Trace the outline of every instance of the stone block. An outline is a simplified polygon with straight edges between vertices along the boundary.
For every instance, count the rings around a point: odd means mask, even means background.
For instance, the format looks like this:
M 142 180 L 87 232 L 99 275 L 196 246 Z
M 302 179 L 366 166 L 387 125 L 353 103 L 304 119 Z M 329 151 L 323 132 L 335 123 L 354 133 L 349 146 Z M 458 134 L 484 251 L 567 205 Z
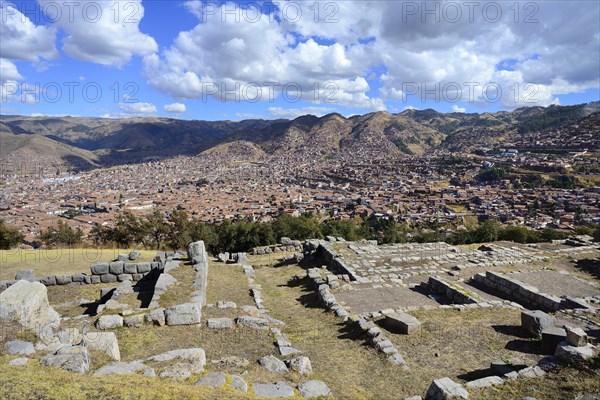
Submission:
M 552 328 L 547 328 L 542 331 L 542 345 L 541 343 L 542 350 L 542 354 L 550 355 L 554 355 L 556 351 L 557 347 L 561 342 L 566 341 L 566 331 L 562 328 L 554 327 L 550 327 Z
M 446 377 L 434 380 L 429 387 L 425 396 L 425 400 L 435 400 L 458 399 L 468 399 L 468 393 L 463 386 Z
M 60 285 L 65 285 L 71 283 L 72 283 L 72 276 L 70 275 L 57 275 L 56 278 L 57 284 Z
M 416 318 L 406 313 L 402 312 L 396 312 L 386 315 L 383 323 L 389 330 L 405 334 L 413 334 L 419 331 L 421 327 L 420 321 Z
M 117 282 L 117 276 L 110 274 L 103 274 L 105 275 L 100 275 L 100 279 L 102 283 L 112 283 Z
M 40 278 L 40 283 L 44 284 L 46 286 L 53 286 L 57 284 L 56 280 L 56 276 L 53 275 L 42 278 Z
M 165 311 L 166 325 L 186 325 L 199 324 L 201 319 L 201 307 L 199 303 L 186 303 L 184 304 L 180 304 L 166 309 Z
M 81 274 L 76 274 L 72 275 L 72 282 L 79 282 L 84 283 L 85 281 L 85 275 Z
M 151 268 L 151 263 L 138 263 L 137 266 L 137 270 L 136 272 L 141 274 L 145 274 L 151 271 L 152 267 Z
M 103 275 L 109 273 L 109 264 L 107 263 L 98 263 L 91 266 L 91 271 L 93 275 Z
M 587 335 L 583 329 L 569 326 L 565 326 L 565 328 L 567 335 L 566 339 L 569 345 L 577 347 L 586 346 L 588 342 L 588 338 Z
M 97 329 L 103 330 L 112 329 L 123 326 L 123 317 L 119 315 L 105 315 L 107 316 L 102 316 L 97 320 L 95 325 Z
M 97 284 L 101 283 L 101 279 L 99 275 L 94 275 L 90 276 L 90 283 L 93 284 Z
M 116 262 L 111 262 L 109 265 L 109 273 L 115 275 L 119 275 L 123 273 L 124 263 L 123 261 L 114 261 Z
M 127 274 L 133 274 L 137 273 L 137 264 L 135 263 L 125 263 L 124 266 L 124 273 Z
M 117 279 L 119 282 L 130 281 L 132 280 L 132 275 L 130 274 L 119 274 L 117 277 Z
M 523 310 L 521 313 L 521 325 L 524 330 L 534 337 L 539 337 L 544 329 L 554 327 L 555 325 L 555 318 L 552 316 L 542 311 L 538 310 Z

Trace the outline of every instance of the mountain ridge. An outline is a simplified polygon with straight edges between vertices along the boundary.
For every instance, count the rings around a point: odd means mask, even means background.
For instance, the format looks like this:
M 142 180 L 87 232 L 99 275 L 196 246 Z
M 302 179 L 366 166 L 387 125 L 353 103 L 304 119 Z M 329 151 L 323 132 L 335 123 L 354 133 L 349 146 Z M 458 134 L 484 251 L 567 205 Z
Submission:
M 581 124 L 594 134 L 596 114 L 600 113 L 600 101 L 572 106 L 525 107 L 508 112 L 462 113 L 441 113 L 432 109 L 417 110 L 411 109 L 394 114 L 383 111 L 345 117 L 335 112 L 320 117 L 308 114 L 292 119 L 225 121 L 184 120 L 156 117 L 117 119 L 85 117 L 31 117 L 15 115 L 0 115 L 0 144 L 4 149 L 0 154 L 3 159 L 18 155 L 31 158 L 51 156 L 77 168 L 88 168 L 142 162 L 150 160 L 178 156 L 195 156 L 201 154 L 239 154 L 226 146 L 219 151 L 204 153 L 210 149 L 229 143 L 239 142 L 252 154 L 250 158 L 260 158 L 266 155 L 315 160 L 357 154 L 364 158 L 423 156 L 437 150 L 459 151 L 473 147 L 491 147 L 502 141 L 514 142 L 565 127 L 573 131 L 580 121 L 591 120 L 591 124 Z M 52 149 L 49 153 L 42 150 L 45 145 Z

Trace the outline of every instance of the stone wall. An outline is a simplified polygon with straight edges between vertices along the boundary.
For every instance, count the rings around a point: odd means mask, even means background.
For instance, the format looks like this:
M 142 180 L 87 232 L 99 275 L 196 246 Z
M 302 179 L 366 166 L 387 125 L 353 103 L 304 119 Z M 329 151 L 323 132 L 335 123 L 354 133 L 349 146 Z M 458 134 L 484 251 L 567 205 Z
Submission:
M 473 278 L 475 281 L 506 295 L 514 299 L 518 302 L 526 304 L 542 310 L 556 311 L 564 307 L 562 298 L 538 292 L 537 288 L 528 285 L 522 282 L 502 274 L 488 271 L 485 273 L 476 274 Z
M 463 288 L 456 284 L 453 284 L 436 277 L 430 277 L 428 282 L 426 285 L 427 289 L 435 293 L 443 295 L 453 304 L 477 304 L 482 300 L 476 295 L 468 292 Z
M 93 264 L 90 268 L 90 275 L 80 273 L 71 275 L 65 274 L 42 277 L 35 277 L 32 270 L 27 276 L 19 278 L 31 281 L 38 281 L 46 286 L 65 285 L 76 285 L 106 283 L 121 282 L 125 280 L 138 281 L 154 270 L 159 269 L 163 269 L 166 258 L 169 253 L 159 252 L 152 262 L 130 262 L 122 261 L 104 262 Z M 18 278 L 14 280 L 6 280 L 0 281 L 0 290 L 4 290 L 17 282 Z M 182 256 L 176 253 L 170 252 L 174 256 Z M 17 274 L 17 278 L 21 274 L 27 271 L 22 271 Z
M 315 255 L 317 262 L 327 266 L 331 271 L 337 274 L 348 275 L 352 281 L 356 281 L 356 276 L 354 268 L 350 267 L 330 246 L 330 245 L 323 242 L 319 245 Z
M 188 247 L 188 256 L 192 262 L 194 268 L 196 272 L 195 279 L 193 285 L 194 290 L 192 301 L 196 303 L 200 303 L 202 306 L 206 305 L 206 297 L 208 274 L 209 264 L 208 255 L 205 249 L 204 241 L 199 241 L 190 244 Z

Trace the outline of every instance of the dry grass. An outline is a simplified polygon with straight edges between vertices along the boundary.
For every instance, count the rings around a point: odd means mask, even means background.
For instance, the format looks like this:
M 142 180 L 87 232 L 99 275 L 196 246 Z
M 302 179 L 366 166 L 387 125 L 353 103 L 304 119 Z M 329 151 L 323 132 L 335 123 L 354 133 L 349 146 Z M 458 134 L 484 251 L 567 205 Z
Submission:
M 85 273 L 90 275 L 90 266 L 97 262 L 104 262 L 113 261 L 117 257 L 119 253 L 129 253 L 132 249 L 121 249 L 69 248 L 49 249 L 25 250 L 21 249 L 9 250 L 0 250 L 0 280 L 14 279 L 16 273 L 21 270 L 28 269 L 33 269 L 37 276 L 41 277 L 51 275 Z M 141 250 L 142 256 L 135 262 L 140 262 L 151 261 L 157 252 L 153 250 Z
M 541 356 L 534 354 L 540 350 L 538 342 L 520 337 L 520 311 L 506 308 L 466 309 L 462 311 L 453 309 L 425 310 L 411 313 L 422 322 L 421 332 L 411 335 L 405 335 L 384 331 L 412 369 L 412 379 L 420 382 L 421 391 L 415 393 L 423 393 L 431 381 L 442 376 L 447 376 L 459 382 L 473 380 L 483 376 L 479 371 L 487 371 L 492 361 L 509 360 L 528 365 L 534 365 Z
M 168 274 L 174 277 L 178 282 L 174 285 L 169 287 L 166 292 L 160 296 L 159 303 L 161 307 L 167 308 L 179 304 L 191 302 L 191 297 L 194 290 L 192 286 L 195 276 L 195 272 L 193 268 L 186 263 L 181 262 L 179 267 L 169 271 Z
M 213 389 L 193 386 L 188 382 L 142 377 L 138 375 L 126 376 L 84 376 L 41 366 L 35 361 L 31 361 L 27 367 L 12 367 L 7 365 L 7 361 L 13 357 L 0 357 L 0 398 L 10 400 L 27 400 L 31 399 L 58 400 L 161 400 L 173 399 L 214 400 L 255 399 L 255 395 L 236 392 L 229 389 Z
M 218 301 L 234 301 L 238 306 L 245 305 L 255 305 L 249 293 L 249 287 L 243 269 L 237 265 L 230 265 L 222 263 L 210 262 L 209 269 L 207 291 L 207 304 L 214 304 Z
M 303 275 L 304 271 L 297 266 L 287 266 L 280 268 L 263 268 L 256 270 L 257 282 L 261 284 L 265 295 L 266 305 L 273 317 L 281 320 L 287 324 L 282 330 L 297 348 L 310 358 L 314 373 L 311 379 L 320 379 L 327 383 L 337 399 L 396 399 L 422 392 L 412 390 L 408 375 L 401 367 L 393 366 L 373 349 L 364 345 L 364 341 L 354 333 L 347 330 L 341 320 L 326 312 L 318 304 L 313 290 L 306 287 L 301 282 L 288 285 L 295 275 Z
M 85 314 L 87 309 L 86 305 L 79 305 L 79 299 L 86 299 L 96 302 L 100 297 L 100 289 L 108 287 L 115 287 L 119 283 L 104 283 L 102 284 L 78 285 L 69 285 L 51 286 L 47 287 L 48 298 L 51 306 L 64 317 L 73 317 Z
M 561 369 L 558 373 L 552 372 L 547 375 L 542 379 L 520 379 L 516 381 L 509 381 L 501 386 L 478 390 L 470 390 L 470 399 L 477 400 L 495 400 L 520 399 L 529 396 L 539 399 L 556 400 L 585 398 L 590 399 L 598 398 L 600 395 L 600 372 L 599 368 L 600 364 L 596 362 L 595 366 L 585 365 L 572 366 Z M 578 397 L 585 394 L 589 395 L 589 397 Z

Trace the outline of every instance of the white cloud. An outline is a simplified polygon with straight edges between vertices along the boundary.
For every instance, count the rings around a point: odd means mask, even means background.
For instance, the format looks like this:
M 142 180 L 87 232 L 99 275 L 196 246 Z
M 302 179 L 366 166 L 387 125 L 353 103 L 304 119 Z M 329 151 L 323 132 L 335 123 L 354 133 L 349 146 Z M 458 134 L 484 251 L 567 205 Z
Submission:
M 15 64 L 9 60 L 4 58 L 0 58 L 0 79 L 2 82 L 11 81 L 22 80 L 23 78 L 18 71 Z
M 154 104 L 148 103 L 139 102 L 137 103 L 123 103 L 119 104 L 119 107 L 124 113 L 134 115 L 146 115 L 153 114 L 157 112 L 157 108 Z
M 398 100 L 418 106 L 419 100 L 446 103 L 465 102 L 481 108 L 492 103 L 483 88 L 497 83 L 503 92 L 494 104 L 509 109 L 529 105 L 545 105 L 557 103 L 557 94 L 578 92 L 599 87 L 598 60 L 600 56 L 600 9 L 597 2 L 494 3 L 502 8 L 500 21 L 491 21 L 482 4 L 476 4 L 472 21 L 467 3 L 439 2 L 426 5 L 422 2 L 350 2 L 314 3 L 282 2 L 275 20 L 264 14 L 256 21 L 238 20 L 216 8 L 211 16 L 202 15 L 203 3 L 198 0 L 185 2 L 185 7 L 203 21 L 190 30 L 180 32 L 169 48 L 144 57 L 144 71 L 150 85 L 176 98 L 191 98 L 210 96 L 223 100 L 246 101 L 258 92 L 260 101 L 270 100 L 269 95 L 281 95 L 281 86 L 293 83 L 298 98 L 317 104 L 325 104 L 324 98 L 335 92 L 334 106 L 352 107 L 367 110 L 385 110 L 385 100 Z M 290 4 L 302 9 L 300 19 L 291 24 L 282 10 Z M 366 78 L 380 82 L 378 98 L 372 96 Z M 535 84 L 535 91 L 513 93 L 515 87 L 524 88 L 531 83 Z M 511 59 L 511 71 L 499 71 L 497 65 Z M 437 17 L 426 13 L 426 8 L 439 8 Z M 458 21 L 451 20 L 457 6 L 462 15 Z M 280 87 L 272 91 L 266 82 L 277 82 Z M 411 13 L 407 7 L 417 7 Z M 408 91 L 407 85 L 417 85 Z M 515 7 L 521 12 L 516 16 Z M 251 81 L 253 86 L 244 88 Z M 534 18 L 537 22 L 524 20 Z
M 171 103 L 173 104 L 168 104 L 164 105 L 164 109 L 166 112 L 173 113 L 182 113 L 186 112 L 186 108 L 185 104 L 179 103 Z
M 56 58 L 59 55 L 54 45 L 55 41 L 56 31 L 54 27 L 36 26 L 28 17 L 17 10 L 16 6 L 4 1 L 0 1 L 0 15 L 2 22 L 0 25 L 0 35 L 2 38 L 2 44 L 0 47 L 0 57 L 12 60 L 24 60 L 36 62 L 43 58 L 49 60 Z
M 140 32 L 139 25 L 144 15 L 144 8 L 140 0 L 128 0 L 102 1 L 86 0 L 75 2 L 56 2 L 52 0 L 37 0 L 43 8 L 51 3 L 55 7 L 60 7 L 61 16 L 53 25 L 63 30 L 65 35 L 62 41 L 62 49 L 67 55 L 78 60 L 120 67 L 129 62 L 134 55 L 143 56 L 156 52 L 158 48 L 157 44 L 151 36 Z
M 368 71 L 368 59 L 362 46 L 345 46 L 339 43 L 324 45 L 309 37 L 298 42 L 290 34 L 286 23 L 270 22 L 270 17 L 265 15 L 253 22 L 243 18 L 237 23 L 231 16 L 223 21 L 220 15 L 214 15 L 188 31 L 181 31 L 171 46 L 159 54 L 152 54 L 144 58 L 144 71 L 150 85 L 174 97 L 190 99 L 211 96 L 220 100 L 237 101 L 270 101 L 284 92 L 284 99 L 294 101 L 302 99 L 316 103 L 332 100 L 339 105 L 351 107 L 363 107 L 376 110 L 384 108 L 383 102 L 368 96 L 369 86 L 362 76 Z M 187 3 L 187 9 L 200 10 L 198 3 Z
M 455 104 L 451 107 L 452 111 L 452 112 L 459 113 L 464 113 L 466 112 L 466 108 L 459 106 Z
M 269 107 L 268 111 L 270 115 L 276 118 L 291 119 L 297 118 L 297 117 L 310 114 L 320 117 L 327 114 L 334 112 L 336 110 L 333 108 L 313 107 L 295 108 L 290 108 L 290 109 L 278 107 Z

